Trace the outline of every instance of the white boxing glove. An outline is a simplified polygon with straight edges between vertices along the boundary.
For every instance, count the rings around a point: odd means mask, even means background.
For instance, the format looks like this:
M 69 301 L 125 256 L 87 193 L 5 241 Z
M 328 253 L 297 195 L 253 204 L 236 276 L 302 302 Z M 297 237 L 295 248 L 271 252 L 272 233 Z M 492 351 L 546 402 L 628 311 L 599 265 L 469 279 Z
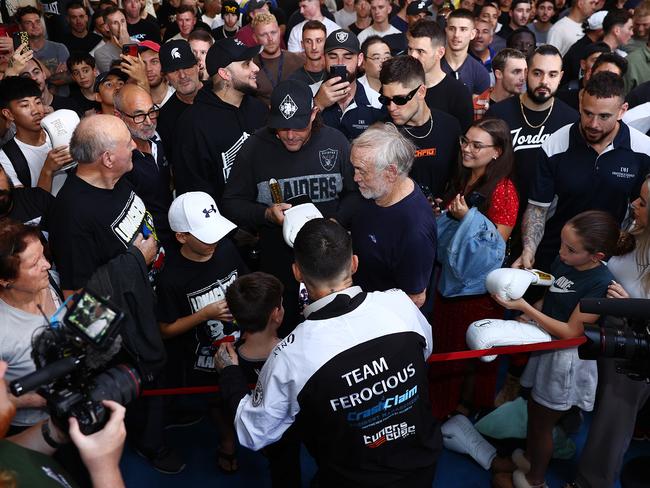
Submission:
M 294 241 L 298 233 L 304 225 L 304 224 L 313 219 L 323 217 L 321 213 L 313 203 L 303 203 L 287 209 L 284 213 L 283 232 L 284 241 L 292 248 Z
M 444 447 L 450 450 L 463 454 L 468 454 L 479 464 L 488 471 L 497 453 L 495 447 L 485 440 L 475 428 L 469 419 L 462 415 L 454 415 L 441 426 Z
M 510 268 L 500 268 L 490 272 L 487 276 L 485 285 L 487 290 L 490 294 L 494 294 L 505 300 L 515 300 L 521 298 L 531 284 L 546 286 L 550 286 L 554 279 L 552 275 L 536 270 L 529 270 Z
M 473 350 L 482 349 L 488 349 L 499 346 L 522 345 L 544 342 L 548 342 L 552 340 L 551 335 L 534 323 L 525 323 L 514 320 L 488 319 L 472 322 L 468 328 L 466 334 L 466 341 L 469 348 Z M 479 359 L 485 362 L 490 362 L 498 356 L 493 356 L 484 356 Z
M 41 120 L 41 126 L 47 133 L 51 141 L 53 148 L 69 145 L 73 133 L 80 121 L 78 114 L 72 110 L 64 109 L 60 109 L 49 114 Z

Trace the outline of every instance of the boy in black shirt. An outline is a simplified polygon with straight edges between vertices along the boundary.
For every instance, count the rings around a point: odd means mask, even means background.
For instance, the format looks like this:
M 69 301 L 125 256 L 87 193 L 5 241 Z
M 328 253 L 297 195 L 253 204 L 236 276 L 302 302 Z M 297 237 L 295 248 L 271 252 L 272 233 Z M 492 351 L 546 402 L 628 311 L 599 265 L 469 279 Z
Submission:
M 225 297 L 226 289 L 242 274 L 246 274 L 247 270 L 233 244 L 225 236 L 237 227 L 221 215 L 212 197 L 203 192 L 190 192 L 182 195 L 172 202 L 168 215 L 169 224 L 177 240 L 181 245 L 180 252 L 170 255 L 165 267 L 158 277 L 156 290 L 158 299 L 156 312 L 161 332 L 168 350 L 168 364 L 174 366 L 167 369 L 167 381 L 174 386 L 214 385 L 217 380 L 211 349 L 213 342 L 221 340 L 233 332 L 234 327 Z M 218 457 L 218 467 L 227 472 L 237 471 L 233 425 L 225 420 L 216 407 L 213 412 L 217 421 L 221 439 Z

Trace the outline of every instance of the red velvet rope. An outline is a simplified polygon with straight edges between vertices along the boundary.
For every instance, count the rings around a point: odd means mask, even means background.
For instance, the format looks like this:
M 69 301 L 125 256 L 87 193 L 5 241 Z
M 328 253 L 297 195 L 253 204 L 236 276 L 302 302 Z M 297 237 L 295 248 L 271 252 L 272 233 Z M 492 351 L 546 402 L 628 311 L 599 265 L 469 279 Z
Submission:
M 582 344 L 586 341 L 586 337 L 583 336 L 575 338 L 523 345 L 507 346 L 496 347 L 488 349 L 450 352 L 432 354 L 427 360 L 428 363 L 476 358 L 484 356 L 509 354 L 576 347 Z M 219 387 L 215 385 L 213 386 L 185 387 L 143 390 L 142 396 L 163 396 L 214 393 L 219 391 Z M 256 385 L 248 385 L 253 389 Z

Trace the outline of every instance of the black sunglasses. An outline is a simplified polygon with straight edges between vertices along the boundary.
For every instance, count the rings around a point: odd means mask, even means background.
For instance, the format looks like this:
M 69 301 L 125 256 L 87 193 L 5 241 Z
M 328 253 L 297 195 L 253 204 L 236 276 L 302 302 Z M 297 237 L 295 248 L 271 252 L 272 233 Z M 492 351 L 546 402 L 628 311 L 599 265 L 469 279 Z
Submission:
M 415 95 L 419 89 L 423 85 L 420 85 L 406 95 L 397 95 L 393 97 L 387 97 L 381 94 L 378 99 L 381 104 L 388 106 L 391 102 L 398 106 L 402 106 L 409 102 Z

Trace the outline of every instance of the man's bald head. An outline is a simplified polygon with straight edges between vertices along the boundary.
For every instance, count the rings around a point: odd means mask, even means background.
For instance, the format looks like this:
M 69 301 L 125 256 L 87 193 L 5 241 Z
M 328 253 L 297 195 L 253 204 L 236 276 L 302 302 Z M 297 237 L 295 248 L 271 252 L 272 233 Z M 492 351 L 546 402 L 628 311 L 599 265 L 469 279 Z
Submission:
M 70 152 L 74 160 L 80 164 L 89 164 L 98 162 L 106 151 L 114 151 L 119 144 L 124 144 L 125 134 L 130 138 L 127 128 L 123 121 L 112 115 L 99 114 L 83 118 L 75 130 L 70 143 Z
M 135 84 L 125 84 L 115 95 L 114 100 L 114 104 L 116 115 L 122 119 L 127 126 L 131 134 L 135 139 L 148 140 L 154 136 L 157 125 L 158 108 L 154 104 L 150 93 L 141 87 Z

